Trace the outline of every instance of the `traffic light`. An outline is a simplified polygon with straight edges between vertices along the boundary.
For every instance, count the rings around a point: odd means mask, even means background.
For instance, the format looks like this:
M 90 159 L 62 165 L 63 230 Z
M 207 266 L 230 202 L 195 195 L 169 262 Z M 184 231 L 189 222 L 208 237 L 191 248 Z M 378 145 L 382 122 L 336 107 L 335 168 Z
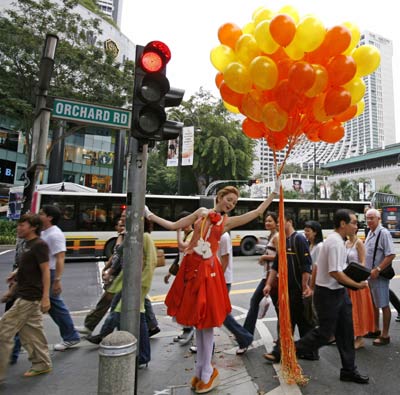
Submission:
M 253 185 L 254 184 L 259 184 L 260 182 L 260 180 L 258 179 L 250 179 L 247 184 L 249 187 Z
M 181 134 L 183 123 L 167 120 L 165 108 L 179 106 L 183 98 L 184 90 L 171 88 L 168 80 L 166 76 L 166 66 L 171 57 L 171 53 L 167 45 L 159 41 L 152 41 L 144 47 L 137 45 L 136 50 L 134 91 L 132 115 L 132 136 L 140 140 L 164 140 L 175 139 Z

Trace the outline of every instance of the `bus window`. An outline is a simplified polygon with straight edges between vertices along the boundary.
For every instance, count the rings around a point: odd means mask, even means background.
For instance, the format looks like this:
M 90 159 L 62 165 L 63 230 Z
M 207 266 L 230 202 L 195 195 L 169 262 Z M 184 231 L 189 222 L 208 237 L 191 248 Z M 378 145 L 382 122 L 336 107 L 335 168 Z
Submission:
M 299 208 L 298 212 L 297 223 L 296 225 L 297 229 L 304 229 L 305 223 L 310 220 L 312 219 L 312 214 L 311 209 L 307 208 Z
M 74 207 L 73 205 L 64 205 L 63 203 L 57 205 L 60 209 L 61 213 L 61 217 L 59 221 L 59 226 L 64 232 L 67 231 L 71 231 L 75 230 L 76 226 L 76 219 Z

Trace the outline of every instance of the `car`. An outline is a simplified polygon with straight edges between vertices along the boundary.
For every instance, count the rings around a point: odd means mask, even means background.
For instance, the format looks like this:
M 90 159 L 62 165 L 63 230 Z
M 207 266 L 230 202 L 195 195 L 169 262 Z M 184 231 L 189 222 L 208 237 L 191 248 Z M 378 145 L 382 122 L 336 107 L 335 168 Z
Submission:
M 263 255 L 265 251 L 266 247 L 268 243 L 268 239 L 265 237 L 259 237 L 256 244 L 255 249 L 255 254 L 258 255 Z

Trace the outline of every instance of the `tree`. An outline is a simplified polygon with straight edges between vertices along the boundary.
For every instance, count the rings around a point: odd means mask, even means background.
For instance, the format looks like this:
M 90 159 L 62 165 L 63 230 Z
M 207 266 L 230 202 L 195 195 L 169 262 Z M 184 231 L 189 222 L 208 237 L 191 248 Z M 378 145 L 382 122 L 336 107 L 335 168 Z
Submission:
M 209 92 L 200 89 L 198 93 L 190 97 L 188 101 L 183 103 L 179 110 L 172 113 L 176 119 L 191 119 L 195 125 L 201 128 L 201 132 L 195 133 L 194 162 L 192 167 L 183 167 L 182 177 L 186 179 L 194 179 L 197 184 L 197 193 L 203 193 L 206 186 L 214 180 L 243 180 L 249 178 L 254 157 L 253 150 L 255 142 L 244 135 L 241 129 L 241 122 L 230 115 L 223 105 L 222 101 L 217 99 Z
M 331 184 L 332 188 L 331 199 L 334 200 L 348 200 L 352 201 L 355 200 L 359 200 L 358 191 L 358 190 L 355 185 L 355 182 L 350 180 L 345 179 L 341 179 L 337 182 L 335 182 Z
M 0 113 L 19 120 L 19 128 L 26 133 L 29 142 L 29 131 L 33 122 L 40 60 L 46 34 L 50 32 L 56 33 L 60 38 L 55 57 L 55 64 L 50 95 L 72 98 L 102 104 L 121 106 L 131 101 L 132 96 L 134 68 L 132 62 L 127 61 L 122 64 L 117 63 L 111 53 L 105 53 L 101 42 L 92 39 L 100 34 L 100 19 L 84 19 L 77 13 L 73 11 L 77 4 L 78 0 L 63 0 L 59 3 L 49 0 L 19 0 L 16 4 L 16 8 L 5 12 L 5 16 L 0 16 Z
M 378 192 L 390 194 L 394 194 L 391 188 L 391 184 L 388 184 L 381 186 L 378 191 Z

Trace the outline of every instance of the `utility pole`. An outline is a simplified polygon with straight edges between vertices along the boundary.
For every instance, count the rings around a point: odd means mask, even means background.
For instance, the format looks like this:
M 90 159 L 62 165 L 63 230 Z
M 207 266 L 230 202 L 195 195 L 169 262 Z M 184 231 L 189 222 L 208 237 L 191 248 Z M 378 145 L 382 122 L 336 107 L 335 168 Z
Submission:
M 37 89 L 35 112 L 35 117 L 32 132 L 31 144 L 29 152 L 23 195 L 23 206 L 20 214 L 28 212 L 31 208 L 32 197 L 37 183 L 46 165 L 46 161 L 47 143 L 51 111 L 47 106 L 47 96 L 54 65 L 54 61 L 57 44 L 59 39 L 57 35 L 51 34 L 47 34 L 40 64 L 39 73 L 39 81 Z

